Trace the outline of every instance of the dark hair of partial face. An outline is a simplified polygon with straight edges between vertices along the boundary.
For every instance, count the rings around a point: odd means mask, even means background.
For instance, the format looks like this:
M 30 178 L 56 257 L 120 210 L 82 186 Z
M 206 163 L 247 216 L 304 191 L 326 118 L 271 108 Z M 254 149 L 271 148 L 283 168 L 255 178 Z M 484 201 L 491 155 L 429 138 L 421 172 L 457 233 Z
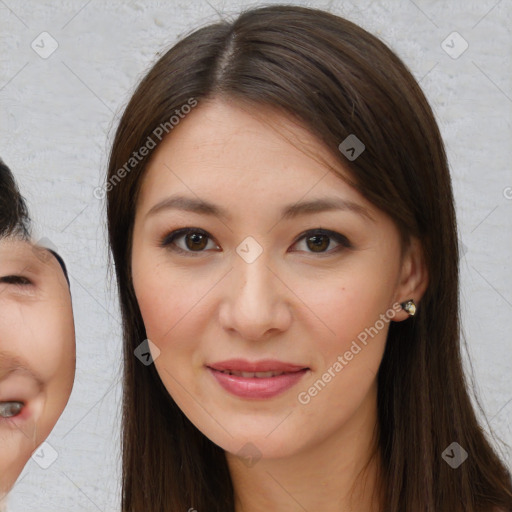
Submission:
M 15 237 L 26 240 L 29 240 L 29 230 L 30 222 L 27 208 L 25 202 L 18 189 L 11 171 L 4 162 L 0 158 L 0 238 L 11 237 Z
M 29 242 L 30 240 L 30 218 L 26 204 L 17 186 L 11 171 L 4 162 L 0 158 L 0 239 L 5 238 L 14 238 Z M 70 284 L 69 277 L 66 265 L 62 257 L 53 250 L 48 250 L 57 260 L 62 270 L 68 284 Z
M 110 181 L 154 130 L 192 97 L 196 99 L 224 98 L 242 105 L 270 107 L 296 119 L 321 141 L 350 174 L 354 188 L 393 219 L 405 243 L 412 235 L 422 242 L 429 283 L 416 315 L 405 322 L 391 322 L 386 347 L 378 375 L 379 447 L 385 473 L 383 491 L 385 512 L 422 511 L 476 512 L 512 509 L 512 481 L 505 466 L 491 446 L 477 421 L 462 368 L 459 302 L 459 254 L 453 194 L 444 146 L 432 110 L 408 68 L 382 41 L 351 22 L 324 11 L 294 6 L 273 6 L 244 11 L 232 22 L 220 21 L 194 31 L 163 54 L 139 84 L 125 110 L 115 135 L 108 168 Z M 163 385 L 153 364 L 148 370 L 133 357 L 134 348 L 147 337 L 131 280 L 131 249 L 136 200 L 149 154 L 107 193 L 109 239 L 119 290 L 124 332 L 124 385 L 122 438 L 123 478 L 122 511 L 127 512 L 188 510 L 192 502 L 197 510 L 234 512 L 233 488 L 223 450 L 203 435 L 179 409 Z M 471 454 L 467 461 L 454 471 L 441 457 L 442 452 L 455 440 Z M 337 147 L 349 134 L 356 134 L 367 148 L 355 161 L 348 161 Z

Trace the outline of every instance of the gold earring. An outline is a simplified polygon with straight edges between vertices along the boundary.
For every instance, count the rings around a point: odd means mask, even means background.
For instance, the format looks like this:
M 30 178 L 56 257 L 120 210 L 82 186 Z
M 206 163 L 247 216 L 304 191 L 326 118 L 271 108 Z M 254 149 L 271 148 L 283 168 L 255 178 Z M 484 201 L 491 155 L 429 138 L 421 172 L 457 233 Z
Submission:
M 413 299 L 408 300 L 408 301 L 401 303 L 401 307 L 410 315 L 408 316 L 414 316 L 416 312 L 416 305 Z

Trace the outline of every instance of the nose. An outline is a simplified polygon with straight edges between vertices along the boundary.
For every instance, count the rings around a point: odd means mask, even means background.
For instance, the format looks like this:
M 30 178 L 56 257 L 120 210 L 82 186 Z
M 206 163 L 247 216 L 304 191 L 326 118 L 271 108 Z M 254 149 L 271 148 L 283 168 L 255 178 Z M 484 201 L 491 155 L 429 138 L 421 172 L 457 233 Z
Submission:
M 290 291 L 270 267 L 262 255 L 254 262 L 248 263 L 241 258 L 236 262 L 226 285 L 228 291 L 226 300 L 221 304 L 220 319 L 222 327 L 227 330 L 236 332 L 240 338 L 253 341 L 264 340 L 288 329 L 292 318 L 290 299 Z

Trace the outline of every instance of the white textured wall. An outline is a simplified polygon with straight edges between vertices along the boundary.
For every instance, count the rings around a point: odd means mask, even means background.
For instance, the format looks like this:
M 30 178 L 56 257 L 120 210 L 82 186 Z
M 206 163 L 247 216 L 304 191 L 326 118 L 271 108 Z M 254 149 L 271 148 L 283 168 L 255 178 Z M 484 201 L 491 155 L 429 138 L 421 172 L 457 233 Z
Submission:
M 10 497 L 12 511 L 116 511 L 119 499 L 118 438 L 120 387 L 120 330 L 115 297 L 107 280 L 106 251 L 102 202 L 94 198 L 93 189 L 101 183 L 115 114 L 123 107 L 136 83 L 159 52 L 195 26 L 216 20 L 217 12 L 232 13 L 253 3 L 212 0 L 107 2 L 79 0 L 61 2 L 0 0 L 0 155 L 15 173 L 36 220 L 39 236 L 49 238 L 64 255 L 70 270 L 77 334 L 77 372 L 74 390 L 67 409 L 48 440 L 58 453 L 58 459 L 45 471 L 31 459 Z M 454 183 L 461 239 L 467 251 L 462 259 L 462 300 L 464 325 L 483 406 L 497 435 L 512 446 L 512 269 L 512 148 L 512 68 L 511 49 L 512 6 L 510 0 L 458 0 L 449 2 L 424 0 L 364 1 L 303 2 L 342 14 L 381 37 L 403 58 L 423 87 L 436 113 L 446 143 Z M 455 30 L 470 44 L 467 50 L 455 60 L 444 51 L 440 43 Z M 47 32 L 59 43 L 55 52 L 44 60 L 30 46 L 42 46 L 40 33 Z M 463 47 L 464 41 L 451 37 L 447 42 L 454 57 Z M 512 450 L 504 452 L 511 466 Z M 47 35 L 43 49 L 52 48 Z

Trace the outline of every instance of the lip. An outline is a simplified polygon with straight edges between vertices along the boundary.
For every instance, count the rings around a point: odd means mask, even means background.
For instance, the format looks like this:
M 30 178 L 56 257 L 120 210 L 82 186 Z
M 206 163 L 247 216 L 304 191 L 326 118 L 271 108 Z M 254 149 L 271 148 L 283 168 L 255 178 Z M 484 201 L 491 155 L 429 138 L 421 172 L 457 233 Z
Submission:
M 240 359 L 231 359 L 206 366 L 208 370 L 216 380 L 225 390 L 238 397 L 250 399 L 262 399 L 274 397 L 284 392 L 299 382 L 302 378 L 310 369 L 302 365 L 297 365 L 275 360 L 264 360 L 256 362 L 251 362 Z M 281 372 L 285 372 L 281 375 L 268 377 L 244 377 L 221 372 L 227 370 L 241 372 L 266 372 L 270 371 Z
M 304 365 L 298 365 L 277 360 L 268 359 L 259 361 L 252 362 L 242 359 L 231 359 L 206 365 L 210 368 L 220 371 L 232 371 L 255 372 L 265 372 L 269 371 L 284 372 L 294 372 L 309 368 Z

